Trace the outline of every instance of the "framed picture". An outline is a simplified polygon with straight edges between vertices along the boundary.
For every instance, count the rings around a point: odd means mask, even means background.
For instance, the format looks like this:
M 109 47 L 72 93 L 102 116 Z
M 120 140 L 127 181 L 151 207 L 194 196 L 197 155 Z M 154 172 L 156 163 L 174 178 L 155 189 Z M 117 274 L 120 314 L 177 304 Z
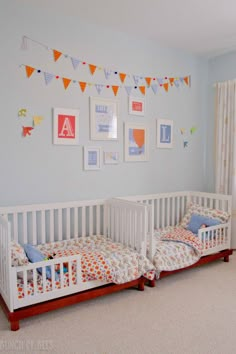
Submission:
M 90 136 L 91 140 L 108 140 L 110 141 L 118 139 L 118 102 L 114 100 L 110 99 L 93 97 L 90 97 Z
M 101 148 L 99 147 L 84 147 L 84 170 L 99 170 L 101 167 Z
M 132 161 L 136 162 L 147 161 L 148 159 L 148 135 L 147 128 L 144 124 L 134 123 L 125 123 L 125 161 Z
M 162 119 L 158 119 L 157 122 L 157 147 L 160 148 L 172 148 L 173 146 L 173 122 L 172 120 Z
M 131 115 L 135 115 L 144 116 L 145 108 L 145 100 L 144 98 L 140 98 L 132 97 L 130 95 L 129 100 L 129 114 Z
M 76 145 L 78 144 L 79 140 L 79 121 L 78 123 L 79 115 L 79 110 L 71 109 L 58 108 L 54 108 L 53 111 L 53 144 Z
M 119 153 L 117 152 L 104 152 L 104 163 L 107 164 L 118 164 L 119 160 Z

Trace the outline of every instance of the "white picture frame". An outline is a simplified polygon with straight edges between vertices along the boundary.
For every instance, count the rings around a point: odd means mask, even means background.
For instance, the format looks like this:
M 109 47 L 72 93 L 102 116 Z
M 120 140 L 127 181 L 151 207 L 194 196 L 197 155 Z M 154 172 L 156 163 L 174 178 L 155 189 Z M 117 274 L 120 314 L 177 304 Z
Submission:
M 101 147 L 98 147 L 84 146 L 84 170 L 100 170 L 101 168 Z
M 90 140 L 97 140 L 118 141 L 118 101 L 112 99 L 96 97 L 90 97 Z
M 129 114 L 132 115 L 144 116 L 145 114 L 145 99 L 143 98 L 141 98 L 129 96 Z
M 62 145 L 78 145 L 79 141 L 79 110 L 77 109 L 55 108 L 53 108 L 53 144 Z
M 119 162 L 119 152 L 112 152 L 108 151 L 110 152 L 104 152 L 104 164 L 118 164 Z
M 157 148 L 173 148 L 173 120 L 163 119 L 158 119 L 157 122 L 157 132 L 156 130 L 157 143 L 156 141 Z
M 141 123 L 131 123 L 128 122 L 124 124 L 125 134 L 124 144 L 125 142 L 124 151 L 124 157 L 125 161 L 130 162 L 139 162 L 148 161 L 149 157 L 149 150 L 148 133 L 148 129 L 146 125 Z

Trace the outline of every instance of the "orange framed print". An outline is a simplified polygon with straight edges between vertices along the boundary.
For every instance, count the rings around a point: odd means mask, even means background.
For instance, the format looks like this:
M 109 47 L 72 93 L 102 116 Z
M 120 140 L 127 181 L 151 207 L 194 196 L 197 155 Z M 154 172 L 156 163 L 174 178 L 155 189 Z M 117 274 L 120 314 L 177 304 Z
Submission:
M 74 109 L 54 108 L 53 111 L 53 144 L 73 145 L 77 145 L 79 142 L 79 110 Z
M 148 151 L 148 132 L 147 128 L 144 124 L 132 123 L 125 123 L 125 161 L 129 161 L 138 162 L 147 161 L 149 156 Z
M 135 115 L 144 116 L 145 110 L 145 99 L 143 98 L 131 97 L 130 95 L 129 100 L 129 114 L 131 115 Z

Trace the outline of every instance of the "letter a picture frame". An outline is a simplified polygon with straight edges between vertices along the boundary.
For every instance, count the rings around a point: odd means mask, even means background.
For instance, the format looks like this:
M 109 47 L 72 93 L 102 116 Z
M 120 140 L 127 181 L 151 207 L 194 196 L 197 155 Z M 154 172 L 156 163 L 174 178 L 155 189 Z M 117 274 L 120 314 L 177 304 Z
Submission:
M 79 139 L 79 110 L 74 109 L 54 108 L 53 111 L 53 144 L 74 145 L 78 145 Z
M 173 122 L 172 120 L 162 119 L 158 119 L 157 122 L 157 147 L 160 148 L 172 148 L 173 146 Z

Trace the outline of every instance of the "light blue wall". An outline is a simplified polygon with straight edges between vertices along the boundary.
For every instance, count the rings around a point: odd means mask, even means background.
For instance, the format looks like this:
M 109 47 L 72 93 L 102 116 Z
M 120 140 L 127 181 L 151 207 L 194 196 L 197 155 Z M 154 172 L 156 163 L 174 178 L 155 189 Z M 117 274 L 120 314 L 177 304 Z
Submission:
M 207 91 L 208 70 L 207 61 L 181 51 L 169 48 L 163 48 L 153 42 L 137 37 L 132 37 L 120 32 L 113 32 L 102 27 L 84 23 L 77 16 L 65 17 L 57 13 L 56 8 L 53 12 L 21 6 L 18 0 L 6 1 L 0 12 L 1 29 L 0 33 L 1 47 L 0 65 L 1 69 L 1 103 L 0 156 L 1 170 L 0 205 L 6 205 L 100 198 L 106 197 L 181 190 L 206 190 L 206 157 Z M 117 97 L 120 109 L 119 126 L 119 142 L 89 141 L 89 96 L 98 96 L 94 87 L 89 88 L 83 95 L 78 86 L 72 83 L 66 91 L 61 82 L 55 80 L 46 86 L 42 75 L 35 73 L 29 80 L 20 64 L 26 64 L 48 72 L 82 81 L 102 83 L 106 81 L 101 71 L 91 77 L 86 67 L 82 65 L 75 71 L 68 59 L 62 57 L 56 64 L 52 59 L 52 52 L 32 42 L 28 42 L 28 50 L 22 51 L 20 47 L 23 35 L 88 62 L 121 71 L 148 76 L 178 76 L 191 75 L 191 87 L 171 88 L 167 94 L 163 89 L 155 95 L 149 88 L 146 97 L 146 117 L 129 116 L 128 111 L 128 98 L 125 90 L 121 89 Z M 80 133 L 78 146 L 62 146 L 52 144 L 52 107 L 74 108 L 80 110 Z M 149 161 L 136 163 L 123 161 L 123 123 L 127 122 L 145 122 L 149 128 L 150 148 Z M 90 146 L 101 146 L 105 151 L 120 151 L 121 163 L 115 166 L 103 166 L 100 171 L 83 171 L 83 145 Z M 156 149 L 156 118 L 166 118 L 174 121 L 174 149 Z M 44 121 L 32 133 L 31 137 L 23 138 L 21 134 L 22 125 L 31 123 L 34 115 L 44 116 Z M 18 118 L 18 109 L 26 107 L 28 112 L 27 118 Z M 183 148 L 184 137 L 180 134 L 180 128 L 186 128 L 186 139 L 189 143 L 188 148 Z M 115 98 L 110 89 L 101 96 Z M 193 126 L 197 126 L 197 132 L 192 136 L 189 129 Z M 113 77 L 108 84 L 120 82 Z
M 215 177 L 214 168 L 215 170 L 214 161 L 214 148 L 215 144 L 214 139 L 214 128 L 215 126 L 214 121 L 215 99 L 215 92 L 214 85 L 215 83 L 230 80 L 236 79 L 236 51 L 228 54 L 222 55 L 209 60 L 209 83 L 208 87 L 209 97 L 208 107 L 209 111 L 209 115 L 207 131 L 208 132 L 207 147 L 207 161 L 206 165 L 209 167 L 206 169 L 207 183 L 207 188 L 210 192 L 215 190 Z

